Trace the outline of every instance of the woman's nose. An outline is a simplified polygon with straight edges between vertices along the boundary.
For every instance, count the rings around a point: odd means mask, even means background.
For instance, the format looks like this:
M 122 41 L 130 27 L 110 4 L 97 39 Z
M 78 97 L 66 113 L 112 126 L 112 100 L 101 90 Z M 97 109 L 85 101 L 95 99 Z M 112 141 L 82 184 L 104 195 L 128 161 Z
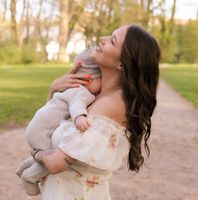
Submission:
M 103 46 L 105 43 L 105 37 L 100 37 L 99 41 Z

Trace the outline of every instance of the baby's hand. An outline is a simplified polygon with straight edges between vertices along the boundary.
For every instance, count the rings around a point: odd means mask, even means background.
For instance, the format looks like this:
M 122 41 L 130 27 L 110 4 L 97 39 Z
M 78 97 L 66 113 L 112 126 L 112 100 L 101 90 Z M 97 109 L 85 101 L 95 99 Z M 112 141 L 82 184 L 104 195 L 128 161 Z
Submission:
M 82 115 L 81 115 L 77 117 L 76 116 L 75 122 L 76 128 L 82 132 L 84 132 L 90 125 L 87 119 L 88 118 Z

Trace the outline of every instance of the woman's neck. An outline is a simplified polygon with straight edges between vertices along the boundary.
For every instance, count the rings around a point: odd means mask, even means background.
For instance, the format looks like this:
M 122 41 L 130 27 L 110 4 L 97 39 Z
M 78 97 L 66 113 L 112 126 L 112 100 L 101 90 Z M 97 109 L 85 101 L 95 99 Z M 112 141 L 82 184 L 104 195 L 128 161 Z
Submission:
M 109 94 L 119 89 L 120 89 L 120 72 L 116 70 L 106 69 L 101 69 L 102 73 L 102 81 L 101 90 L 99 94 L 99 96 L 106 96 L 104 95 Z

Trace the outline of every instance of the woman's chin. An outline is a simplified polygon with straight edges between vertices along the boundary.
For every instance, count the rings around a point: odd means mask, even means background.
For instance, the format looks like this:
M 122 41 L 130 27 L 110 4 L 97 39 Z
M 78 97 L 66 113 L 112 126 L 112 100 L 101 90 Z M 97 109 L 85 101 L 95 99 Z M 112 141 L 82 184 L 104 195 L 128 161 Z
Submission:
M 100 56 L 101 53 L 100 53 L 96 51 L 95 51 L 91 53 L 91 56 L 94 60 L 96 64 L 99 64 Z

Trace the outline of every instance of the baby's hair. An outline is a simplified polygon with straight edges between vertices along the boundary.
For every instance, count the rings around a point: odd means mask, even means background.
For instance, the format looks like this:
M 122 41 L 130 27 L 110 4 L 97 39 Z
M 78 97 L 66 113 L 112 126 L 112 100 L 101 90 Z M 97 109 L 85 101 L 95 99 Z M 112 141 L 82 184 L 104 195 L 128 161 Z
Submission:
M 91 57 L 91 53 L 96 50 L 95 49 L 95 48 L 89 45 L 89 48 L 87 48 L 78 55 L 75 59 L 75 63 L 79 61 L 81 61 L 81 66 L 78 70 L 77 73 L 82 74 L 89 74 L 93 77 L 91 78 L 94 79 L 101 77 L 101 71 L 99 67 L 95 61 L 94 58 Z

